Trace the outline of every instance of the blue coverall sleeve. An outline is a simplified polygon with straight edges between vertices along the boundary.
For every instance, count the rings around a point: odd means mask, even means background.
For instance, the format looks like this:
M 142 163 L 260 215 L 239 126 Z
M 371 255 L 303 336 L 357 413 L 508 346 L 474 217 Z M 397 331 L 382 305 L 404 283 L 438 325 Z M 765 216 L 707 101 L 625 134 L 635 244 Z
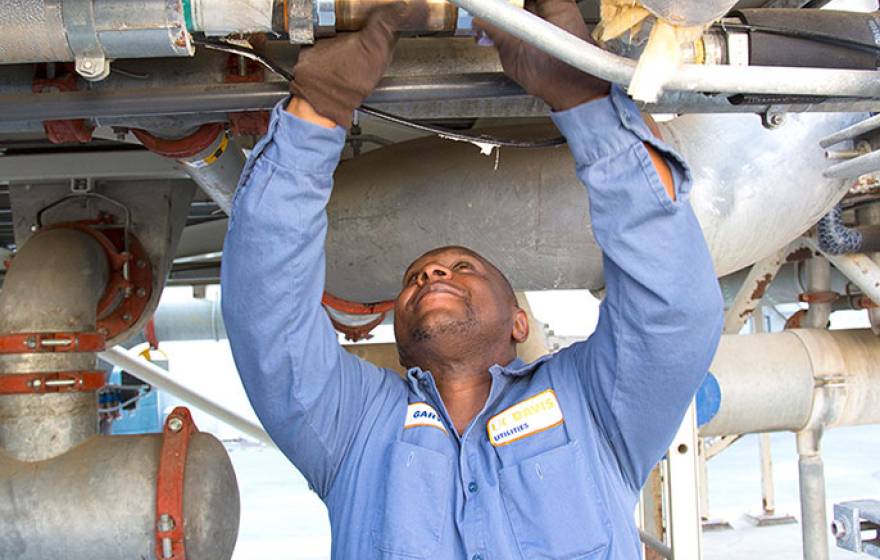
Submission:
M 378 417 L 381 407 L 404 391 L 398 376 L 361 360 L 341 348 L 321 302 L 325 279 L 326 206 L 332 190 L 332 177 L 343 147 L 345 132 L 340 126 L 330 130 L 302 120 L 284 111 L 281 103 L 274 110 L 267 135 L 253 150 L 240 180 L 225 241 L 221 275 L 223 314 L 235 362 L 249 399 L 268 433 L 321 497 L 327 496 L 340 465 L 359 433 Z
M 602 250 L 606 293 L 600 308 L 598 327 L 589 339 L 570 351 L 588 403 L 619 464 L 626 483 L 639 490 L 653 465 L 661 458 L 670 443 L 697 388 L 705 376 L 720 338 L 723 304 L 714 268 L 700 226 L 687 199 L 692 183 L 690 171 L 680 156 L 652 135 L 634 104 L 616 86 L 608 96 L 553 115 L 554 121 L 566 137 L 577 164 L 577 174 L 588 189 L 593 233 Z M 677 196 L 675 202 L 668 196 L 644 143 L 648 142 L 666 158 L 675 179 Z

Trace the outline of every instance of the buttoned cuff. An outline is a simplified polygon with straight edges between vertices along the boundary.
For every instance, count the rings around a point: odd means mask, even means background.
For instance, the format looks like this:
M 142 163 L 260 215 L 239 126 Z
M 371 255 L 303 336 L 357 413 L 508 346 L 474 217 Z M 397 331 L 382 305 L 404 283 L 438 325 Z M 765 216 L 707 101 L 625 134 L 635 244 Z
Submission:
M 262 154 L 276 165 L 293 170 L 310 173 L 333 173 L 339 161 L 346 137 L 346 130 L 339 126 L 328 128 L 306 121 L 286 111 L 289 97 L 277 104 L 272 111 L 268 131 L 262 143 L 255 150 L 255 156 Z

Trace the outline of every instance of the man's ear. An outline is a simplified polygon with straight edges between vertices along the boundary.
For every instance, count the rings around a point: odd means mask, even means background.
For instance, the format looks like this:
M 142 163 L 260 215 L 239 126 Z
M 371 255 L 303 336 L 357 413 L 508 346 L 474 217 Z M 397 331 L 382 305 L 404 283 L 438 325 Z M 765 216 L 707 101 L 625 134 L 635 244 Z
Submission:
M 527 340 L 529 333 L 529 324 L 528 317 L 525 311 L 518 307 L 515 312 L 514 321 L 511 335 L 514 342 L 520 344 Z

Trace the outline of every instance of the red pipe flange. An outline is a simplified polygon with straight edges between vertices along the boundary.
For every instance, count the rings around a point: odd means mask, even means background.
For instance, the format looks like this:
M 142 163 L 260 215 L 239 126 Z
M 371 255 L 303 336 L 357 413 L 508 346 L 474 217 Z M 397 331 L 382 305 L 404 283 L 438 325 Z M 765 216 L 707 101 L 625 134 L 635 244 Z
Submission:
M 97 331 L 107 339 L 117 336 L 136 323 L 144 313 L 152 292 L 152 268 L 145 249 L 135 237 L 121 228 L 105 229 L 96 229 L 100 225 L 108 225 L 109 218 L 103 217 L 96 220 L 54 224 L 43 229 L 72 229 L 87 234 L 96 240 L 104 250 L 110 269 L 110 275 L 105 292 L 98 304 L 97 313 Z
M 0 354 L 41 353 L 54 352 L 99 352 L 105 349 L 105 336 L 98 332 L 57 332 L 53 333 L 37 332 L 25 332 L 0 335 Z
M 186 560 L 183 502 L 184 490 L 184 480 L 187 452 L 191 437 L 197 430 L 189 410 L 184 407 L 176 407 L 166 419 L 157 477 L 155 550 L 157 558 L 161 560 Z
M 174 159 L 186 159 L 194 156 L 211 146 L 218 136 L 224 133 L 226 126 L 222 123 L 211 123 L 203 125 L 192 134 L 183 138 L 170 140 L 159 138 L 144 130 L 138 129 L 130 129 L 136 138 L 150 151 L 162 156 Z

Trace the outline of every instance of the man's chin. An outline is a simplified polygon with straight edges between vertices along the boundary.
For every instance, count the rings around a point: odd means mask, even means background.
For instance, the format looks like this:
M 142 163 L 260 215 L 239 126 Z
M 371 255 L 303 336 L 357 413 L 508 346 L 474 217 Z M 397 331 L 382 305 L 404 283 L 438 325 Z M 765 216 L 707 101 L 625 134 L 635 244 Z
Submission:
M 477 325 L 476 321 L 470 318 L 435 317 L 422 322 L 410 331 L 412 342 L 417 342 L 436 341 L 445 339 L 447 340 L 471 335 L 474 331 Z

